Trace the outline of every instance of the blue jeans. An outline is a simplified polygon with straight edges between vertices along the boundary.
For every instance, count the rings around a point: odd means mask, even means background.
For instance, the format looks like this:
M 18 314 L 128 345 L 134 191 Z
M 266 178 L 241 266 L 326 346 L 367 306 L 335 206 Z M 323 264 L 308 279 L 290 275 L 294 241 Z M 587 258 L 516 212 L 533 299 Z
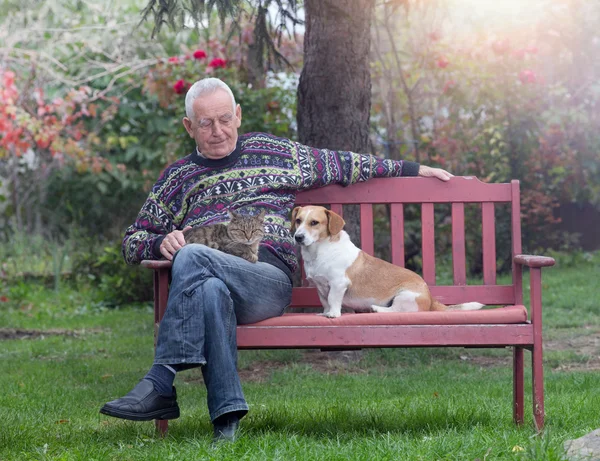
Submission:
M 172 278 L 166 312 L 160 324 L 156 347 L 155 364 L 201 366 L 207 393 L 207 401 L 211 421 L 226 413 L 236 412 L 242 417 L 248 410 L 237 371 L 237 356 L 236 325 L 256 322 L 282 314 L 291 301 L 292 286 L 286 274 L 277 267 L 263 262 L 251 263 L 245 260 L 199 244 L 187 244 L 175 254 L 172 270 Z

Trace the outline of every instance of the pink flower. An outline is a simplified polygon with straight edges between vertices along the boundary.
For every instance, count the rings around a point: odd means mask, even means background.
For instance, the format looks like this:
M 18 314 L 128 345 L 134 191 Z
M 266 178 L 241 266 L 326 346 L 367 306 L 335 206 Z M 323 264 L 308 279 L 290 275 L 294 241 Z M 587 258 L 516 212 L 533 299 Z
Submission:
M 538 49 L 536 46 L 528 46 L 525 50 L 527 53 L 532 54 L 537 54 L 539 50 Z
M 535 73 L 533 71 L 529 70 L 524 70 L 519 73 L 519 77 L 520 81 L 524 84 L 535 83 L 537 82 L 537 77 Z
M 168 58 L 168 62 L 173 64 L 177 64 L 181 61 L 180 60 L 178 56 L 173 56 Z
M 436 63 L 437 67 L 442 68 L 442 69 L 447 67 L 450 63 L 448 59 L 444 56 L 442 56 L 438 58 Z
M 198 49 L 200 50 L 196 50 L 193 54 L 193 57 L 198 60 L 203 59 L 207 57 L 206 51 Z
M 438 31 L 434 31 L 428 34 L 429 39 L 433 42 L 440 40 L 441 36 L 441 35 Z
M 174 91 L 178 94 L 183 94 L 187 89 L 188 85 L 183 79 L 179 79 L 173 86 Z
M 456 81 L 454 80 L 448 80 L 444 85 L 442 91 L 443 94 L 445 94 L 456 86 Z
M 521 60 L 525 58 L 526 52 L 526 50 L 522 49 L 517 50 L 513 51 L 512 55 L 516 58 Z
M 492 48 L 494 52 L 498 55 L 506 54 L 505 53 L 509 51 L 510 45 L 507 39 L 502 39 L 504 40 L 498 40 L 493 43 L 492 44 Z
M 209 67 L 218 68 L 225 68 L 226 66 L 227 61 L 223 59 L 219 58 L 215 58 L 211 60 L 209 64 Z

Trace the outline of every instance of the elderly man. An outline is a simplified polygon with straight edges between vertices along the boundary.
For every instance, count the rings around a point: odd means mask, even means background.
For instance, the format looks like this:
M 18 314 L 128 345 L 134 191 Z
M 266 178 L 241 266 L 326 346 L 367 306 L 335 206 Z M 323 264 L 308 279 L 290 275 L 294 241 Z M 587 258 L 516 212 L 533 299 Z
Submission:
M 298 191 L 337 183 L 348 185 L 374 177 L 415 176 L 432 176 L 446 181 L 453 175 L 443 170 L 424 166 L 411 162 L 387 160 L 368 155 L 311 148 L 289 140 L 262 133 L 253 133 L 237 136 L 243 114 L 229 87 L 219 79 L 208 78 L 196 82 L 186 94 L 184 126 L 197 145 L 195 151 L 167 168 L 154 186 L 133 225 L 127 229 L 123 244 L 123 252 L 127 263 L 135 264 L 144 259 L 167 259 L 173 261 L 172 278 L 167 309 L 159 328 L 154 363 L 145 377 L 125 396 L 104 405 L 100 411 L 104 414 L 130 420 L 175 419 L 180 414 L 173 382 L 178 371 L 201 366 L 207 393 L 208 408 L 214 427 L 214 441 L 233 440 L 240 420 L 248 411 L 237 372 L 236 325 L 256 322 L 281 314 L 290 303 L 292 288 L 291 278 L 298 265 L 290 230 L 289 216 Z M 258 263 L 253 263 L 202 245 L 186 245 L 183 232 L 188 226 L 200 226 L 227 221 L 227 210 L 239 210 L 254 215 L 265 209 L 265 235 L 260 246 Z

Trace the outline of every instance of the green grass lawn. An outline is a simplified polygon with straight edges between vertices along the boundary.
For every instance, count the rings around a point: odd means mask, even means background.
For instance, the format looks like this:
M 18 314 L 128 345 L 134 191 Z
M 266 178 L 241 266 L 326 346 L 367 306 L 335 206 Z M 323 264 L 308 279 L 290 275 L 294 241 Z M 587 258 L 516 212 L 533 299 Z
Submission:
M 50 459 L 55 460 L 247 459 L 316 460 L 421 460 L 563 459 L 563 442 L 600 427 L 600 375 L 598 371 L 600 316 L 595 285 L 600 266 L 598 255 L 570 268 L 567 264 L 544 271 L 544 318 L 547 343 L 545 372 L 547 426 L 543 434 L 536 436 L 531 417 L 530 374 L 526 376 L 526 424 L 519 429 L 512 424 L 512 373 L 509 350 L 447 349 L 370 350 L 357 361 L 345 362 L 325 353 L 296 351 L 241 351 L 240 368 L 251 413 L 243 420 L 241 438 L 234 444 L 211 448 L 211 429 L 205 403 L 206 396 L 199 371 L 193 370 L 180 374 L 176 381 L 183 416 L 172 422 L 167 439 L 157 437 L 152 423 L 136 423 L 106 417 L 97 413 L 102 404 L 129 391 L 146 372 L 153 357 L 152 312 L 148 306 L 106 309 L 92 302 L 93 293 L 65 288 L 59 292 L 31 286 L 13 287 L 8 302 L 0 303 L 0 326 L 43 330 L 49 333 L 30 339 L 1 340 L 0 407 L 0 460 Z

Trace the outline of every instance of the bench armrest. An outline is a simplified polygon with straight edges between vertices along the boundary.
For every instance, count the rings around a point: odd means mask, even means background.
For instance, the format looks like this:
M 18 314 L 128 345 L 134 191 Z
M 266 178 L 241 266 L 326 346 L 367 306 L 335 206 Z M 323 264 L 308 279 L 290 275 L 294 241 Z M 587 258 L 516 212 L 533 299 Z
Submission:
M 547 267 L 555 265 L 555 261 L 554 258 L 542 256 L 526 255 L 516 255 L 514 258 L 515 263 L 526 266 L 532 268 L 536 268 Z
M 154 306 L 155 328 L 155 342 L 157 336 L 158 324 L 166 311 L 168 298 L 169 284 L 172 262 L 168 260 L 143 260 L 140 266 L 154 270 L 153 278 L 154 294 Z
M 151 269 L 168 269 L 172 267 L 172 262 L 168 260 L 144 260 L 141 262 L 141 266 Z

